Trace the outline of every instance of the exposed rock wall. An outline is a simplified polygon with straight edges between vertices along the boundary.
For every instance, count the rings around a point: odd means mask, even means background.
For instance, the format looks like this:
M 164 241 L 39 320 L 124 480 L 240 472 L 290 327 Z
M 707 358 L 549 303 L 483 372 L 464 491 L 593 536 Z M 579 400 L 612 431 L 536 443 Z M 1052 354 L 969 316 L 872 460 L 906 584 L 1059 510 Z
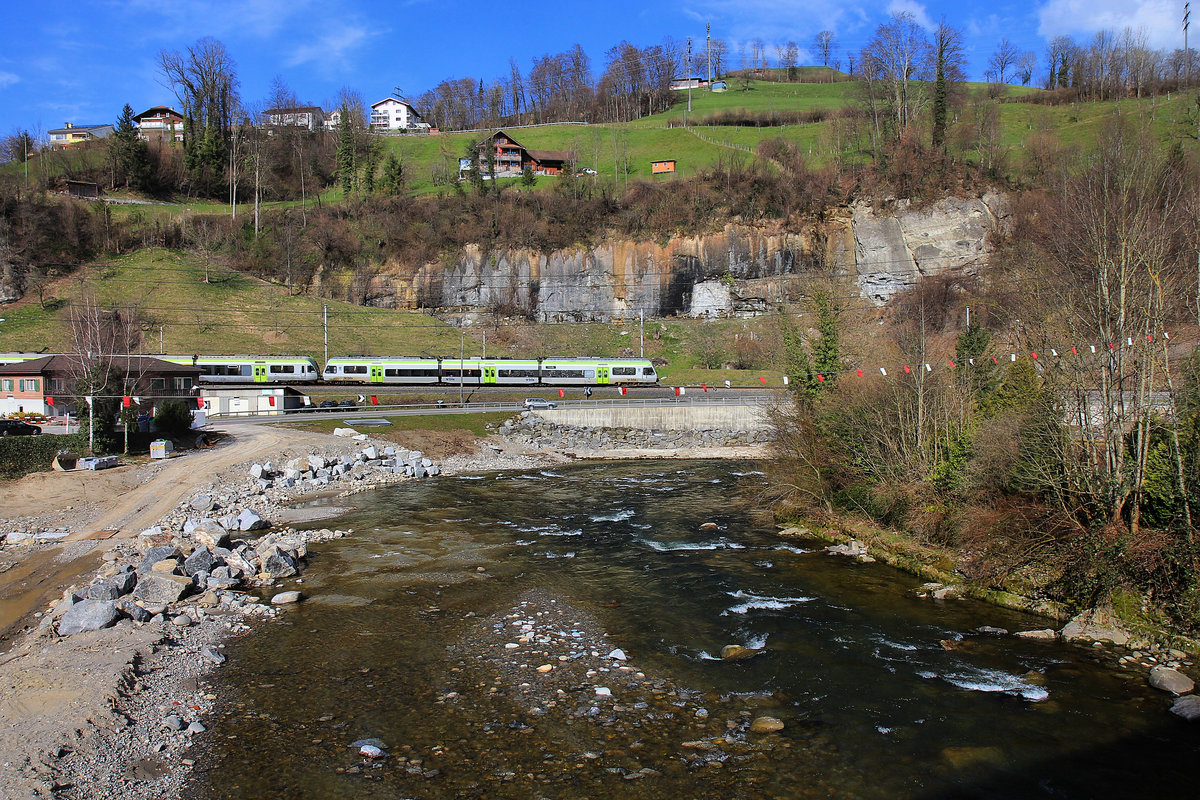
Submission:
M 371 284 L 364 302 L 381 307 L 443 308 L 525 314 L 542 321 L 605 320 L 638 316 L 689 315 L 748 315 L 761 313 L 787 294 L 789 279 L 814 266 L 828 264 L 855 273 L 863 295 L 881 305 L 922 276 L 953 269 L 975 270 L 987 264 L 990 231 L 1006 223 L 1007 200 L 994 193 L 978 198 L 951 198 L 917 211 L 906 201 L 896 201 L 879 208 L 860 201 L 795 231 L 730 223 L 719 233 L 675 237 L 662 241 L 607 240 L 591 248 L 572 248 L 545 253 L 528 250 L 487 251 L 475 245 L 402 278 L 400 270 L 379 276 Z

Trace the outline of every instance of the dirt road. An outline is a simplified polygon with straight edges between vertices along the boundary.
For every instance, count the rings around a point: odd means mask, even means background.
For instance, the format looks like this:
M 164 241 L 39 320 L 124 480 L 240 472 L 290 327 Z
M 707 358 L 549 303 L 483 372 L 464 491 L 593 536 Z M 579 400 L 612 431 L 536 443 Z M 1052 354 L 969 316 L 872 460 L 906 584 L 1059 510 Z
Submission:
M 297 451 L 329 440 L 323 435 L 264 426 L 240 426 L 210 450 L 189 451 L 178 457 L 141 466 L 94 472 L 39 473 L 0 485 L 0 506 L 6 518 L 35 517 L 44 523 L 68 525 L 73 532 L 63 543 L 24 555 L 19 561 L 0 563 L 0 643 L 7 641 L 27 624 L 31 613 L 43 607 L 99 560 L 100 553 L 150 527 L 196 489 L 217 481 L 217 476 L 244 461 L 278 455 L 282 451 Z M 93 538 L 98 531 L 117 531 L 99 540 Z

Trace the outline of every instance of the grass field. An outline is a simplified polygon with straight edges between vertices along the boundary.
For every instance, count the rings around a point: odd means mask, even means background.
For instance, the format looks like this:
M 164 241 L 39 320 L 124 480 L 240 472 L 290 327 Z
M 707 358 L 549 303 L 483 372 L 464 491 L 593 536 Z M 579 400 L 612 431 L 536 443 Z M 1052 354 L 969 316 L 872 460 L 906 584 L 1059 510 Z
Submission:
M 104 309 L 136 310 L 143 336 L 142 351 L 174 353 L 197 354 L 286 354 L 312 357 L 323 364 L 326 332 L 324 306 L 328 305 L 328 350 L 331 355 L 504 356 L 531 358 L 545 355 L 615 357 L 643 352 L 639 322 L 536 324 L 518 320 L 480 318 L 462 329 L 419 312 L 367 308 L 335 300 L 289 295 L 285 288 L 210 265 L 207 284 L 203 259 L 193 253 L 148 249 L 84 268 L 53 283 L 44 294 L 45 307 L 34 294 L 3 308 L 4 323 L 0 323 L 0 352 L 27 351 L 61 352 L 70 348 L 69 313 L 85 294 L 95 297 Z M 664 379 L 684 383 L 718 382 L 712 371 L 699 367 L 714 360 L 713 348 L 740 335 L 770 335 L 772 320 L 671 320 L 646 322 L 644 356 L 665 359 Z M 758 381 L 759 371 L 723 371 L 719 380 L 747 383 Z

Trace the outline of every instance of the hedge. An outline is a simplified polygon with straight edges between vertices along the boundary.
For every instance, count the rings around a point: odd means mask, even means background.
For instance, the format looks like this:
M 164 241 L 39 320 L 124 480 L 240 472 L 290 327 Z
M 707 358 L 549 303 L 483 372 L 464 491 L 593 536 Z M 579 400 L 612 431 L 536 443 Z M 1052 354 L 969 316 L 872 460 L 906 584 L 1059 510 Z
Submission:
M 88 436 L 85 432 L 66 435 L 57 435 L 47 434 L 28 436 L 10 436 L 0 437 L 0 477 L 8 479 L 20 477 L 31 472 L 46 471 L 51 469 L 51 464 L 57 452 L 64 449 L 79 455 L 86 455 L 88 446 Z

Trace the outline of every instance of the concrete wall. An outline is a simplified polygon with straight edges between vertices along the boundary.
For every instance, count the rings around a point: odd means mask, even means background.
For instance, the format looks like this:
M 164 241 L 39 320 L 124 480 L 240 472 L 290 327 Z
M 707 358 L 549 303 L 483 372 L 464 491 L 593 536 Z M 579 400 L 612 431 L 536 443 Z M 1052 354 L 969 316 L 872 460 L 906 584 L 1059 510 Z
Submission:
M 766 409 L 760 406 L 724 405 L 698 405 L 682 404 L 677 406 L 572 408 L 539 410 L 532 413 L 553 424 L 578 427 L 615 428 L 635 428 L 651 430 L 711 429 L 716 430 L 761 430 L 768 427 Z

